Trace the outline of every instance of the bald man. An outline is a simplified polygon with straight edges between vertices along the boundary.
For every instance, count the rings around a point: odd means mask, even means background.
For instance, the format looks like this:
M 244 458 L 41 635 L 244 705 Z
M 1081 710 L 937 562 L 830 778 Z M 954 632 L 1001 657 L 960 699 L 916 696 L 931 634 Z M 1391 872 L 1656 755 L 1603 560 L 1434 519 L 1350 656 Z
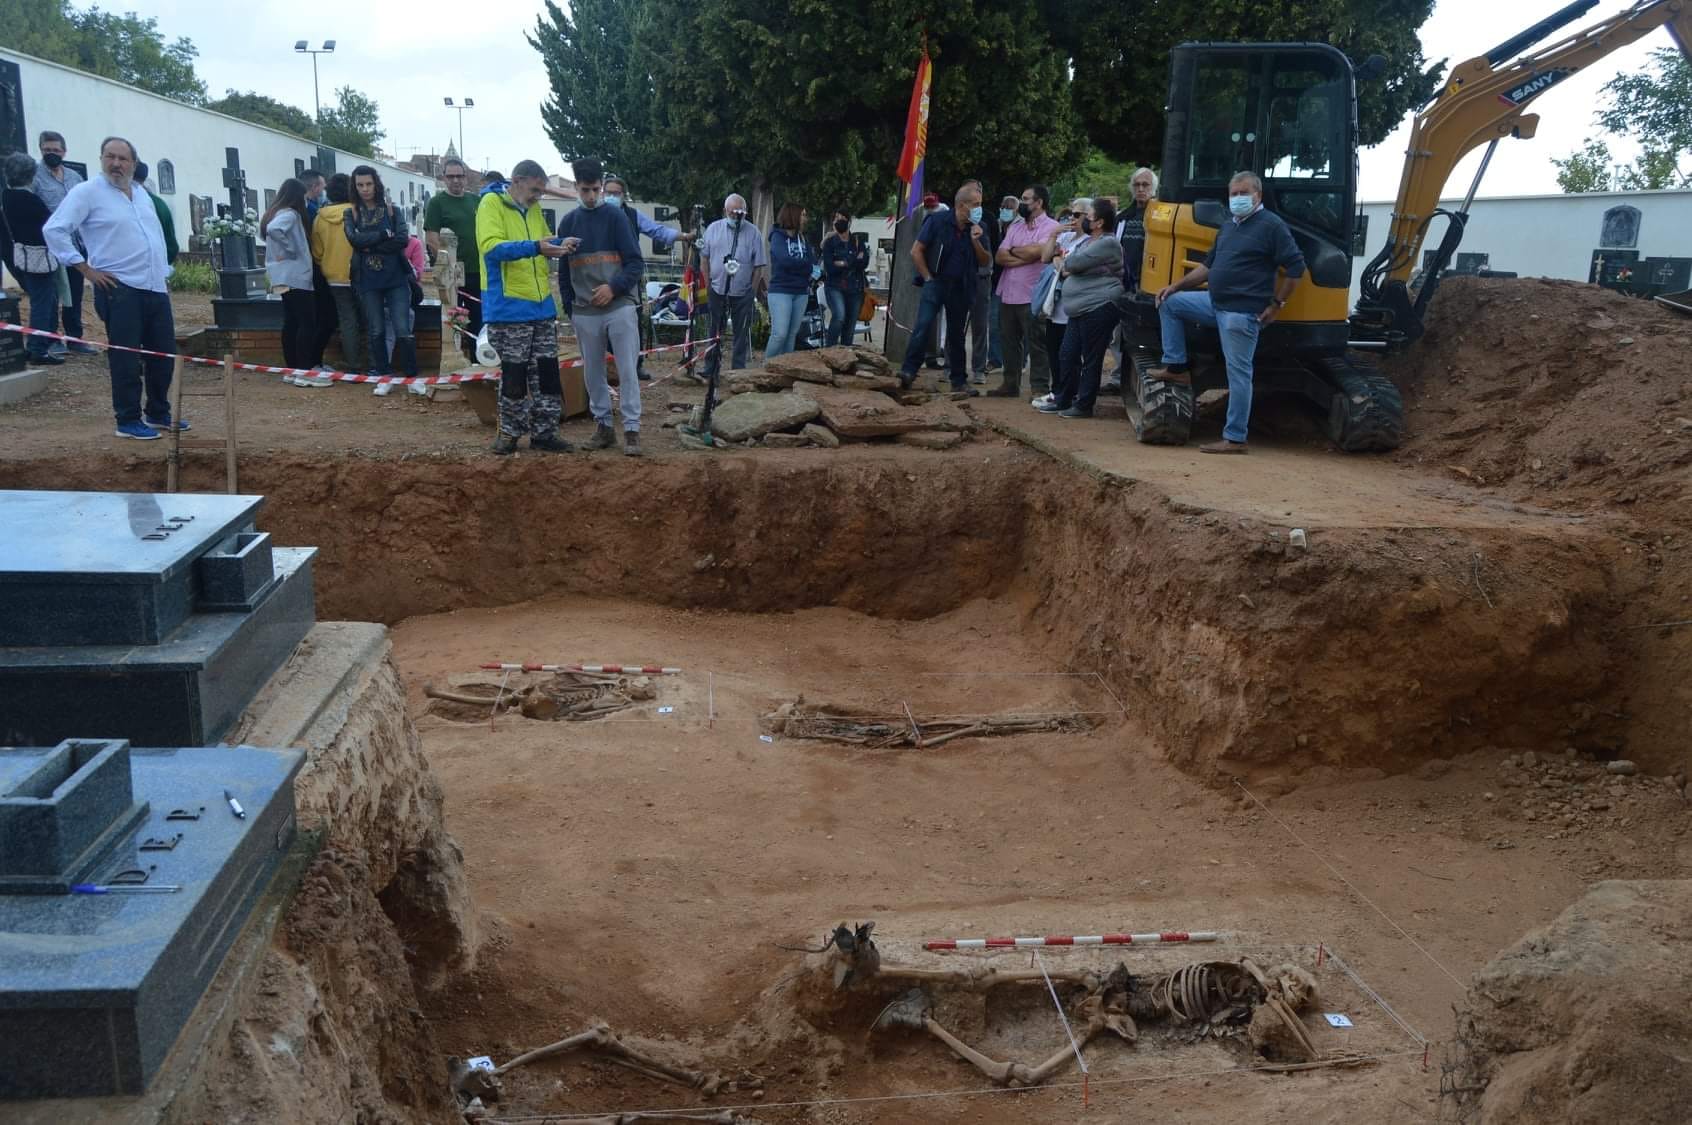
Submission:
M 755 298 L 764 292 L 767 285 L 768 255 L 765 235 L 749 220 L 745 198 L 733 193 L 724 200 L 723 217 L 710 224 L 699 244 L 708 279 L 711 335 L 719 338 L 732 321 L 733 369 L 743 369 L 749 363 Z M 699 376 L 708 377 L 720 369 L 722 349 L 720 341 L 706 356 Z

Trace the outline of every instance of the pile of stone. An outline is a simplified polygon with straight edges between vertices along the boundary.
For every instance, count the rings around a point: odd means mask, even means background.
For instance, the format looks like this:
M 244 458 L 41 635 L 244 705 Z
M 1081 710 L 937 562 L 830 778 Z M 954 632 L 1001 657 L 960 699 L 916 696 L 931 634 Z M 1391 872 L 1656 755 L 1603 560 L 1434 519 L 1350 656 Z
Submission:
M 1544 826 L 1552 838 L 1590 827 L 1629 828 L 1645 811 L 1658 804 L 1679 806 L 1684 800 L 1686 778 L 1684 774 L 1655 778 L 1640 773 L 1632 762 L 1624 760 L 1601 762 L 1582 756 L 1571 748 L 1560 754 L 1545 754 L 1528 751 L 1506 757 L 1498 768 L 1501 788 L 1512 791 L 1504 796 L 1505 811 L 1533 824 Z
M 975 423 L 946 396 L 902 390 L 892 365 L 883 356 L 861 347 L 833 347 L 778 356 L 762 368 L 725 372 L 719 384 L 723 398 L 714 409 L 711 431 L 720 442 L 776 448 L 810 447 L 835 448 L 843 442 L 890 441 L 934 449 L 949 449 L 966 441 Z

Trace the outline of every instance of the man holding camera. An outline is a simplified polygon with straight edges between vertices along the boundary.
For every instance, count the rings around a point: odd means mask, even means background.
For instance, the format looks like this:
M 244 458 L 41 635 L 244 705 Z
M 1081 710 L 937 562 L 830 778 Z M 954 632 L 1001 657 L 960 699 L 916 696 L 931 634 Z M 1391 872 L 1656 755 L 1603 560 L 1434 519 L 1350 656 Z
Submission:
M 718 339 L 705 359 L 701 377 L 710 377 L 720 370 L 723 332 L 732 320 L 733 342 L 732 370 L 744 369 L 748 365 L 756 298 L 767 290 L 768 256 L 765 236 L 747 217 L 746 201 L 740 194 L 732 194 L 724 201 L 723 218 L 711 223 L 699 245 L 707 274 L 712 335 Z

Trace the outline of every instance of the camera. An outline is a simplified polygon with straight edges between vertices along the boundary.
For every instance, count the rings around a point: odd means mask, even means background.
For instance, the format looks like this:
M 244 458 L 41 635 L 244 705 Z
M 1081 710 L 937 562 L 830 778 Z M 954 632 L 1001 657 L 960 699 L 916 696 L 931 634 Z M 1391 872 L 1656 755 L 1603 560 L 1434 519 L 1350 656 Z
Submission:
M 734 258 L 730 257 L 725 260 L 723 264 L 723 270 L 725 274 L 731 277 L 735 276 L 738 272 L 740 268 L 740 263 Z

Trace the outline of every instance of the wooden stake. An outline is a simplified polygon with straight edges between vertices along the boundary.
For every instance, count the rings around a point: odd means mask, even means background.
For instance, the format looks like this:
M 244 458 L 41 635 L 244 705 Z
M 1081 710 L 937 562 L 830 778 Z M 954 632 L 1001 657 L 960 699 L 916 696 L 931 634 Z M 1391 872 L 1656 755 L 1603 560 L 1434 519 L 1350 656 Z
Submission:
M 237 469 L 237 447 L 234 363 L 232 354 L 225 354 L 223 358 L 224 376 L 224 393 L 226 420 L 226 466 L 227 490 L 229 494 L 236 494 L 238 490 Z

